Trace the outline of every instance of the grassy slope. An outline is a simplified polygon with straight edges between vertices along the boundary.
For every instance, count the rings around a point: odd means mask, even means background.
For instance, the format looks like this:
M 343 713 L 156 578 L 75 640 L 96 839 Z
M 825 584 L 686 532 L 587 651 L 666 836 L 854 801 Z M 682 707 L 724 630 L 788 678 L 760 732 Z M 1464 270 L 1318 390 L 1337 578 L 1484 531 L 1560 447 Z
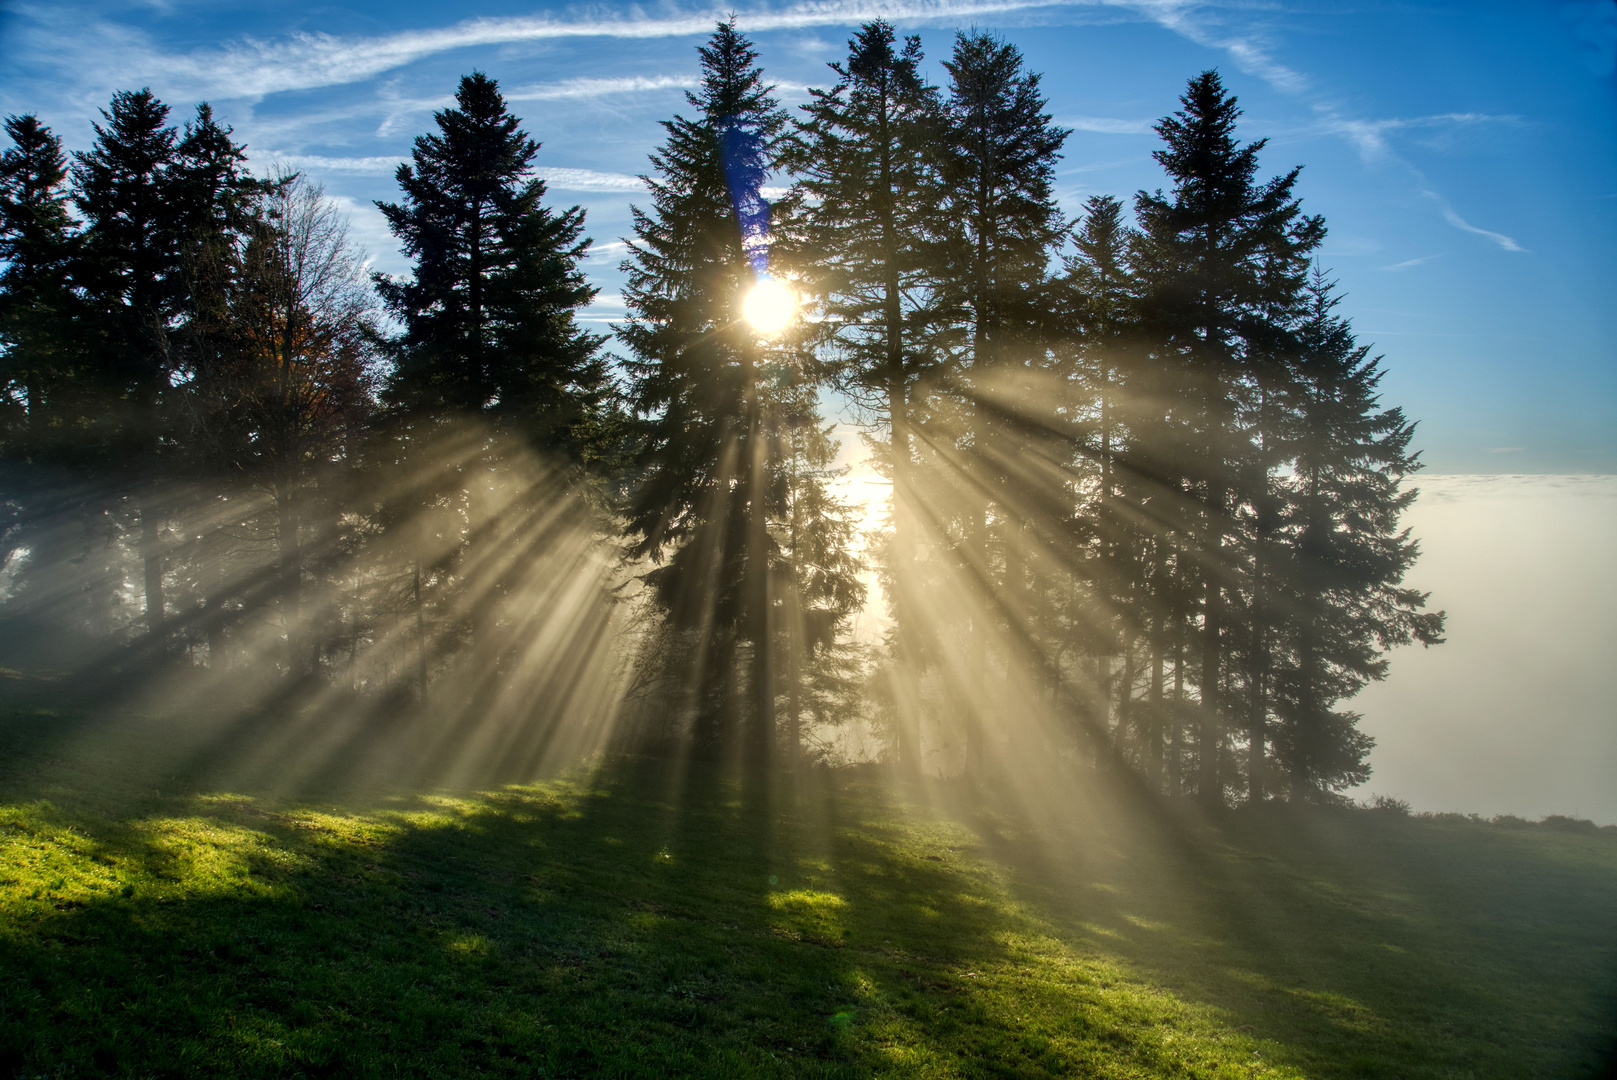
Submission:
M 0 1076 L 187 1075 L 641 1076 L 1592 1077 L 1617 959 L 1617 838 L 1367 814 L 1231 814 L 1215 825 L 1075 805 L 1035 830 L 1017 815 L 942 787 L 932 809 L 899 802 L 867 776 L 812 776 L 761 811 L 693 777 L 673 788 L 662 773 L 622 768 L 581 781 L 465 795 L 406 793 L 286 798 L 230 791 L 142 759 L 164 736 L 129 719 L 121 738 L 69 738 L 71 720 L 14 704 L 0 731 Z

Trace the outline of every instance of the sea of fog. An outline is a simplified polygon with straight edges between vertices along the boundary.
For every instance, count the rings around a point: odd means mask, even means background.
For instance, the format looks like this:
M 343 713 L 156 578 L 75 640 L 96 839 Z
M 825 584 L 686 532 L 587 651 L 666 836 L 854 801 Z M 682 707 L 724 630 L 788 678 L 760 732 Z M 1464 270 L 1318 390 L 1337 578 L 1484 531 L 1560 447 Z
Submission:
M 1430 649 L 1407 648 L 1394 653 L 1388 678 L 1363 690 L 1349 705 L 1364 716 L 1361 727 L 1378 740 L 1371 759 L 1375 773 L 1363 790 L 1405 798 L 1418 810 L 1537 816 L 1562 813 L 1617 825 L 1617 528 L 1617 476 L 1496 475 L 1444 476 L 1418 476 L 1421 497 L 1406 520 L 1422 544 L 1422 555 L 1408 582 L 1431 593 L 1430 604 L 1448 612 L 1447 643 Z

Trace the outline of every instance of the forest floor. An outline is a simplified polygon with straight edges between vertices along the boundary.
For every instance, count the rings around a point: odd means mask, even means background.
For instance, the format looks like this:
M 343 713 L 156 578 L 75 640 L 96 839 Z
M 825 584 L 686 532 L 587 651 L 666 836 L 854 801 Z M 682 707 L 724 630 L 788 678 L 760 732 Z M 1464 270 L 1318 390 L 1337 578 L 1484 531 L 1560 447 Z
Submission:
M 1617 833 L 1343 810 L 1228 812 L 1209 819 L 1186 808 L 1073 792 L 1040 817 L 957 783 L 898 792 L 875 770 L 811 771 L 746 794 L 702 771 L 629 761 L 537 785 L 332 787 L 226 783 L 172 752 L 172 722 L 74 713 L 11 678 L 0 690 L 0 1077 L 183 1076 L 1239 1077 L 1604 1078 L 1617 1014 Z

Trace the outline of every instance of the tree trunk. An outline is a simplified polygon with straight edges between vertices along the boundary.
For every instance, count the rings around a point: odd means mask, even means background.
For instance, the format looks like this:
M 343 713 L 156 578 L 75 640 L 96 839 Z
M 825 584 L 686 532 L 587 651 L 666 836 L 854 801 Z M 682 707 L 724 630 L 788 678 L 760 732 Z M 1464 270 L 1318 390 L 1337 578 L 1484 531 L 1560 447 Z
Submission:
M 288 674 L 293 679 L 301 678 L 309 672 L 305 638 L 301 621 L 301 557 L 299 512 L 291 484 L 277 485 L 275 493 L 277 517 L 278 599 L 284 628 Z
M 1184 652 L 1183 641 L 1176 639 L 1174 661 L 1174 686 L 1169 715 L 1169 726 L 1168 794 L 1176 799 L 1183 794 L 1182 768 L 1183 758 L 1183 744 Z
M 748 625 L 753 647 L 754 716 L 748 744 L 749 769 L 754 776 L 762 777 L 771 764 L 776 723 L 772 664 L 769 565 L 769 538 L 767 528 L 767 462 L 758 376 L 749 347 L 747 364 L 748 456 L 748 494 L 749 502 L 747 567 Z
M 146 629 L 150 639 L 154 644 L 165 644 L 166 622 L 163 579 L 164 569 L 164 557 L 161 545 L 159 528 L 161 519 L 155 494 L 148 491 L 139 510 L 141 521 L 141 552 L 143 563 L 143 579 Z
M 1204 620 L 1202 632 L 1201 696 L 1199 746 L 1198 795 L 1205 804 L 1214 805 L 1222 804 L 1222 780 L 1219 760 L 1223 740 L 1220 681 L 1222 669 L 1223 594 L 1220 581 L 1223 552 L 1223 516 L 1227 494 L 1220 485 L 1209 500 L 1204 597 Z
M 423 706 L 428 702 L 428 671 L 422 594 L 421 589 L 422 579 L 420 562 L 418 557 L 413 565 L 413 594 L 416 630 L 417 674 L 420 700 Z
M 1150 786 L 1154 792 L 1161 792 L 1162 786 L 1164 704 L 1163 700 L 1164 682 L 1163 616 L 1159 613 L 1154 621 L 1152 638 L 1150 644 L 1151 651 L 1149 720 L 1146 733 L 1145 766 Z

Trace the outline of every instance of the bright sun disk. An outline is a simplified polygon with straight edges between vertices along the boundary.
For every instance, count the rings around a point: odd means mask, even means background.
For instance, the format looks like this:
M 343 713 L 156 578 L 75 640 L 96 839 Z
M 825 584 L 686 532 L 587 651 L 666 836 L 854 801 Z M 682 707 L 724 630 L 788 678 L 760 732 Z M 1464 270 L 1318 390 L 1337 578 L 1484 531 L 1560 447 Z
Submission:
M 792 291 L 782 283 L 771 278 L 764 278 L 747 294 L 743 307 L 744 318 L 759 332 L 767 334 L 778 332 L 790 322 L 796 310 L 796 299 Z

